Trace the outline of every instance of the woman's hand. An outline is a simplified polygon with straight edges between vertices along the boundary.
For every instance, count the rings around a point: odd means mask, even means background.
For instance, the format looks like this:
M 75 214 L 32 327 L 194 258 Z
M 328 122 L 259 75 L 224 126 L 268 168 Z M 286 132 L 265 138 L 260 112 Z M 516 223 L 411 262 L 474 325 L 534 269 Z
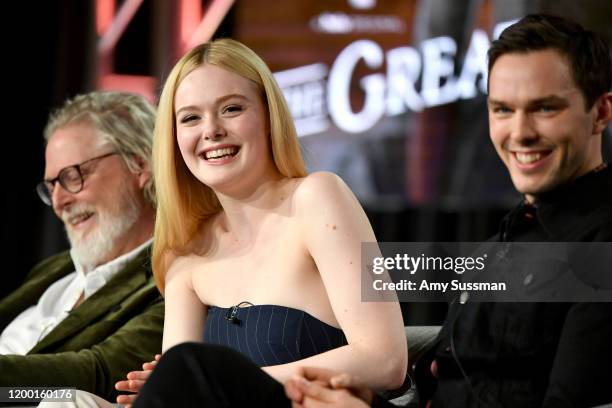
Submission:
M 142 387 L 156 366 L 162 355 L 156 354 L 154 361 L 143 363 L 143 371 L 132 371 L 127 374 L 127 380 L 120 381 L 115 384 L 115 387 L 118 391 L 135 393 L 131 395 L 119 395 L 117 398 L 117 403 L 123 405 L 127 408 L 131 407 Z
M 374 394 L 371 390 L 356 378 L 346 373 L 338 373 L 334 371 L 326 369 L 313 367 L 300 367 L 292 378 L 285 383 L 285 391 L 288 398 L 291 399 L 293 408 L 322 407 L 351 408 L 356 408 L 369 407 L 373 399 Z

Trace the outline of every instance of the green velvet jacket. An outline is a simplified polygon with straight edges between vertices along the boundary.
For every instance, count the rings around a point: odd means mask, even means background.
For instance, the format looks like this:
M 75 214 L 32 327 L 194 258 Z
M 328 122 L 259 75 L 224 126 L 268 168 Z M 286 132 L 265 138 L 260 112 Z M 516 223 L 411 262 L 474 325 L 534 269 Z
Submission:
M 104 286 L 84 302 L 47 335 L 26 355 L 0 355 L 0 386 L 68 386 L 94 393 L 113 402 L 117 394 L 113 384 L 124 378 L 128 371 L 141 369 L 143 362 L 152 360 L 155 354 L 160 353 L 163 328 L 164 304 L 152 277 L 150 263 L 150 247 L 140 254 Z M 0 331 L 4 329 L 14 318 L 27 308 L 36 304 L 39 298 L 51 284 L 75 270 L 68 252 L 64 252 L 43 261 L 32 270 L 21 287 L 0 301 Z

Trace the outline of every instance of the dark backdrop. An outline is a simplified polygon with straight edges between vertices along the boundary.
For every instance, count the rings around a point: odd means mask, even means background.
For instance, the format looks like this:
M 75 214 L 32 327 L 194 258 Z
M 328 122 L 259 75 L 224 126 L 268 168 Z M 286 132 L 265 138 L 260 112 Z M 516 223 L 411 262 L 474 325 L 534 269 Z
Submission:
M 2 284 L 0 288 L 0 298 L 18 286 L 28 272 L 38 261 L 67 247 L 62 225 L 53 214 L 36 196 L 34 186 L 43 176 L 44 149 L 42 135 L 48 113 L 70 96 L 93 89 L 92 77 L 95 48 L 95 34 L 93 30 L 93 1 L 73 0 L 48 0 L 34 3 L 24 1 L 11 5 L 3 14 L 13 23 L 0 25 L 3 38 L 2 63 L 4 74 L 3 142 L 5 147 L 3 151 L 2 242 Z M 366 205 L 366 210 L 379 241 L 472 241 L 483 240 L 495 232 L 499 221 L 508 206 L 477 208 L 447 208 L 440 205 L 433 204 L 422 206 L 410 205 L 389 209 Z M 151 60 L 154 56 L 139 42 L 128 36 L 118 48 L 118 53 L 125 55 L 119 67 L 127 72 L 142 69 L 143 60 Z M 445 312 L 445 305 L 402 305 L 406 322 L 414 324 L 432 324 L 441 322 Z M 150 29 L 150 10 L 145 5 L 130 29 L 138 34 L 139 28 Z M 231 22 L 226 21 L 222 28 L 226 34 L 231 30 Z M 150 5 L 152 0 L 144 0 Z

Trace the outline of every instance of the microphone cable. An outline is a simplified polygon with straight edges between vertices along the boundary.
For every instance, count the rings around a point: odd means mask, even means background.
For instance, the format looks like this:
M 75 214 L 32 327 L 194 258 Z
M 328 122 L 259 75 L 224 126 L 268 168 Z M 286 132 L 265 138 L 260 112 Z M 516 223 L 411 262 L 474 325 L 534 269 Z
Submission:
M 459 298 L 459 309 L 451 324 L 450 333 L 450 343 L 451 353 L 474 399 L 480 404 L 485 407 L 489 406 L 477 395 L 477 394 L 467 374 L 460 361 L 455 347 L 454 336 L 455 325 L 462 310 L 461 306 L 468 302 L 469 296 L 469 292 L 462 292 Z M 456 297 L 451 303 L 451 307 L 457 299 Z
M 236 305 L 229 308 L 224 318 L 226 320 L 233 324 L 239 325 L 241 320 L 236 317 L 236 316 L 238 312 L 238 309 L 243 305 L 255 306 L 250 302 L 246 301 L 243 301 Z

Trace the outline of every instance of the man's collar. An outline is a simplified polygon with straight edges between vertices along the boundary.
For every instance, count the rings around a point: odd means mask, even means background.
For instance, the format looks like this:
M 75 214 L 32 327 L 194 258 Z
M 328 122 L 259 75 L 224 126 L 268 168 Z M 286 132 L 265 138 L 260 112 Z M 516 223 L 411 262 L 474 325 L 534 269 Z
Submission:
M 586 174 L 576 179 L 571 182 L 558 187 L 551 191 L 539 195 L 532 205 L 537 208 L 552 204 L 560 204 L 565 202 L 575 204 L 582 206 L 586 204 L 588 206 L 597 204 L 594 200 L 601 194 L 610 194 L 610 190 L 605 188 L 606 184 L 612 187 L 612 169 L 605 162 L 600 165 Z
M 516 233 L 520 233 L 515 228 L 523 228 L 531 222 L 536 222 L 540 225 L 542 233 L 546 234 L 547 239 L 563 236 L 569 231 L 576 227 L 576 223 L 582 220 L 582 215 L 592 213 L 603 205 L 612 205 L 612 167 L 603 166 L 596 171 L 592 171 L 571 183 L 539 196 L 537 201 L 532 204 L 524 200 L 504 217 L 500 226 L 500 241 L 513 240 L 512 236 Z

